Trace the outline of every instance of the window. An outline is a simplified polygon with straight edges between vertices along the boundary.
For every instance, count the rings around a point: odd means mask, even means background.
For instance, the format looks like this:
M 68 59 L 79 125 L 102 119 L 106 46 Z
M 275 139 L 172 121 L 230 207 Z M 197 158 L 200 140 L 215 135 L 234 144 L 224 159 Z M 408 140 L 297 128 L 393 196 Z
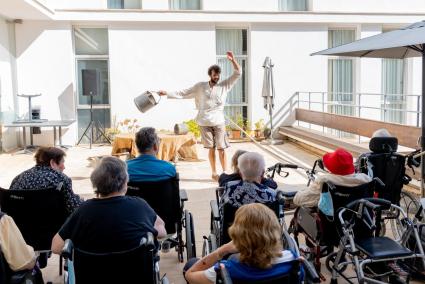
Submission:
M 202 0 L 169 0 L 169 6 L 171 10 L 199 10 L 201 9 L 201 5 L 200 1 Z
M 108 30 L 105 28 L 92 28 L 74 27 L 74 37 L 76 64 L 77 108 L 78 137 L 80 137 L 90 122 L 90 97 L 83 95 L 82 75 L 82 71 L 86 69 L 96 70 L 99 75 L 98 94 L 93 97 L 93 120 L 100 123 L 103 128 L 110 127 L 111 118 L 110 109 L 109 82 L 109 60 L 108 37 Z M 94 137 L 101 136 L 94 129 Z M 81 141 L 88 142 L 86 137 Z
M 406 110 L 406 97 L 402 94 L 404 94 L 404 81 L 405 67 L 406 61 L 402 59 L 382 59 L 382 92 L 384 95 L 382 99 L 382 108 L 391 109 L 397 109 Z M 399 111 L 395 110 L 386 110 L 382 109 L 381 120 L 389 122 L 401 123 L 402 124 L 406 122 L 406 112 Z
M 308 11 L 308 0 L 279 0 L 279 10 L 284 11 Z
M 107 8 L 110 9 L 141 9 L 142 7 L 142 0 L 108 0 L 107 4 Z
M 328 100 L 335 103 L 348 104 L 353 103 L 354 97 L 353 93 L 354 89 L 354 63 L 352 59 L 332 58 L 328 60 Z M 328 47 L 330 48 L 351 42 L 355 40 L 355 30 L 329 30 Z M 330 105 L 328 111 L 335 114 L 354 115 L 355 107 L 340 105 Z
M 248 71 L 247 60 L 247 30 L 241 29 L 216 29 L 216 46 L 217 64 L 222 68 L 221 77 L 222 80 L 230 76 L 233 71 L 233 66 L 228 60 L 226 54 L 227 51 L 233 51 L 236 59 L 241 66 L 243 74 L 228 94 L 225 109 L 225 114 L 233 120 L 242 115 L 245 121 L 248 117 L 248 103 L 247 80 L 246 80 Z

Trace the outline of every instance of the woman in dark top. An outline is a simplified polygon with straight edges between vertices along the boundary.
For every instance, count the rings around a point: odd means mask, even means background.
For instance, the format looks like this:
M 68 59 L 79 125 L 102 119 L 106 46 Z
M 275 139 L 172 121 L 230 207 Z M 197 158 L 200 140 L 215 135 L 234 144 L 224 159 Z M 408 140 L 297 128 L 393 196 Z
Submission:
M 232 168 L 234 172 L 231 174 L 222 173 L 219 177 L 219 178 L 218 182 L 220 187 L 224 187 L 228 182 L 242 180 L 240 173 L 240 171 L 238 165 L 238 158 L 243 154 L 247 152 L 248 151 L 242 150 L 237 150 L 232 157 Z M 263 178 L 261 183 L 266 186 L 272 189 L 276 189 L 277 188 L 277 184 L 273 179 L 267 178 Z
M 128 176 L 126 163 L 117 158 L 113 157 L 106 157 L 101 160 L 99 165 L 93 172 L 90 178 L 96 193 L 98 197 L 87 201 L 78 208 L 68 219 L 53 239 L 52 244 L 52 251 L 59 255 L 64 245 L 64 240 L 71 239 L 75 247 L 87 251 L 95 253 L 106 253 L 127 250 L 138 246 L 142 237 L 148 232 L 159 238 L 165 237 L 166 233 L 163 221 L 143 199 L 136 197 L 125 196 L 127 189 Z
M 36 165 L 33 167 L 23 172 L 14 178 L 10 186 L 10 190 L 39 190 L 57 188 L 60 183 L 63 184 L 62 189 L 64 197 L 66 208 L 69 213 L 71 213 L 82 203 L 82 199 L 72 191 L 72 180 L 66 175 L 63 172 L 65 168 L 64 163 L 65 152 L 59 148 L 53 147 L 40 147 L 35 154 Z

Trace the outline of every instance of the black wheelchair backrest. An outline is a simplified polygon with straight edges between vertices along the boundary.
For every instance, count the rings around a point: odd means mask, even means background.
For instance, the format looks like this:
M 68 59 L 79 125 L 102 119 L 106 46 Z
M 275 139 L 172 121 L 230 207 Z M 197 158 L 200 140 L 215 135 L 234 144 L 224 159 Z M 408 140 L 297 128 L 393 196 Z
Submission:
M 405 182 L 405 175 L 406 170 L 405 165 L 406 161 L 406 157 L 397 153 L 370 153 L 363 155 L 360 161 L 360 168 L 363 173 L 379 178 L 386 186 L 377 190 L 379 197 L 389 200 L 395 204 L 399 204 L 400 196 L 401 191 Z
M 155 247 L 152 234 L 150 232 L 147 237 L 143 237 L 139 246 L 130 250 L 118 252 L 94 253 L 80 250 L 77 248 L 73 248 L 73 263 L 76 283 L 80 284 L 91 283 L 155 283 L 156 276 L 155 269 Z
M 177 174 L 174 178 L 159 181 L 137 182 L 129 182 L 128 184 L 127 195 L 132 196 L 136 196 L 144 199 L 163 220 L 165 223 L 165 227 L 168 234 L 172 234 L 176 232 L 176 224 L 182 215 L 180 201 L 179 178 Z
M 329 191 L 331 195 L 334 211 L 334 216 L 331 220 L 325 215 L 319 211 L 321 218 L 322 234 L 321 238 L 327 245 L 334 246 L 338 245 L 340 240 L 339 235 L 340 232 L 339 227 L 335 221 L 337 217 L 337 213 L 339 209 L 343 208 L 353 201 L 363 198 L 373 197 L 374 191 L 377 186 L 377 180 L 373 180 L 369 183 L 368 183 L 353 187 L 338 186 L 333 184 L 329 182 L 323 184 L 322 188 L 322 192 Z
M 396 152 L 398 148 L 398 139 L 395 137 L 375 137 L 371 139 L 369 143 L 369 148 L 372 152 L 377 153 L 389 153 Z
M 371 182 L 356 186 L 352 187 L 348 187 L 339 185 L 335 185 L 329 182 L 323 184 L 322 191 L 323 192 L 329 191 L 332 197 L 332 201 L 335 213 L 339 208 L 344 207 L 351 202 L 359 199 L 364 198 L 373 197 L 374 192 L 379 186 L 377 180 L 372 180 Z
M 10 190 L 0 189 L 0 206 L 1 210 L 13 218 L 15 222 L 22 234 L 27 244 L 32 246 L 36 250 L 51 250 L 51 240 L 61 227 L 68 216 L 62 191 L 52 187 L 52 189 L 32 190 Z

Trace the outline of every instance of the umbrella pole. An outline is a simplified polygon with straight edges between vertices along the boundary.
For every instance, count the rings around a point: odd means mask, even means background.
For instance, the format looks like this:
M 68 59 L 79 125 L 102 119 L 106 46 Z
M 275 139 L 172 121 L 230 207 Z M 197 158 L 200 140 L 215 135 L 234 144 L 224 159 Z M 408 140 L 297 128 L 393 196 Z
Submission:
M 421 109 L 421 140 L 420 138 L 421 144 L 421 151 L 425 151 L 425 111 L 424 113 L 425 107 L 425 50 L 423 47 L 422 50 L 422 88 Z M 425 160 L 424 156 L 422 156 L 421 161 L 421 197 L 425 197 L 424 175 L 425 173 Z

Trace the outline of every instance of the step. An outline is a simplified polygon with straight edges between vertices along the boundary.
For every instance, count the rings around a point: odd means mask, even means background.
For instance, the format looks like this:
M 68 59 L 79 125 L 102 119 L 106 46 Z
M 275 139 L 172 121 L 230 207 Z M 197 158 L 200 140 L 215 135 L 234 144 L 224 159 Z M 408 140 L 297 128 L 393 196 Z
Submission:
M 279 128 L 279 134 L 290 138 L 294 140 L 298 141 L 307 145 L 325 152 L 329 152 L 334 150 L 338 148 L 343 148 L 350 152 L 354 157 L 358 157 L 360 154 L 370 151 L 366 146 L 356 145 L 322 133 L 317 131 L 312 130 L 301 127 L 293 126 L 285 126 Z

